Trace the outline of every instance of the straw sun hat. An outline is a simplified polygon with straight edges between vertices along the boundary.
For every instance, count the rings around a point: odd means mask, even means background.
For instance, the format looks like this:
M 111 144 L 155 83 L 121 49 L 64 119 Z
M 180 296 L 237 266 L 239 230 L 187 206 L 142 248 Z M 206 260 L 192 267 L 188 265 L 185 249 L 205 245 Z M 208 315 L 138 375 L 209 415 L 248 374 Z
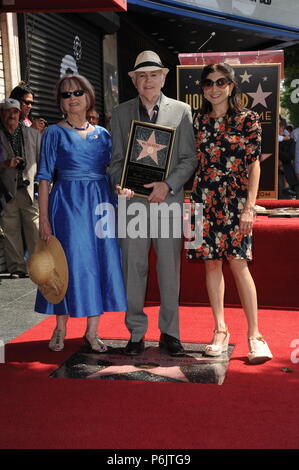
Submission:
M 151 71 L 162 70 L 165 75 L 169 72 L 169 69 L 164 67 L 159 56 L 154 52 L 152 51 L 142 51 L 137 57 L 135 63 L 134 68 L 132 71 L 128 72 L 128 75 L 132 78 L 134 77 L 135 73 L 136 72 L 147 71 Z
M 50 241 L 48 244 L 42 240 L 38 240 L 36 244 L 34 253 L 32 254 L 27 263 L 28 274 L 31 280 L 37 285 L 39 290 L 46 300 L 53 304 L 59 303 L 64 299 L 68 284 L 68 266 L 64 251 L 60 243 L 56 237 L 52 236 Z

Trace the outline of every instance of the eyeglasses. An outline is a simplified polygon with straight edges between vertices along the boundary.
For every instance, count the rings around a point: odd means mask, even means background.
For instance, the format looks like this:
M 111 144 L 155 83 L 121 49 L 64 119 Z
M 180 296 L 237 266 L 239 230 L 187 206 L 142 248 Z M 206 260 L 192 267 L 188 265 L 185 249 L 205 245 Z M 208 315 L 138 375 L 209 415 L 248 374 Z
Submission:
M 82 90 L 78 90 L 67 92 L 61 92 L 60 95 L 62 99 L 67 99 L 71 98 L 72 95 L 76 97 L 80 97 L 84 95 L 85 91 L 81 89 Z
M 208 79 L 203 80 L 202 84 L 202 88 L 208 88 L 208 89 L 212 88 L 214 84 L 219 88 L 224 89 L 230 82 L 231 84 L 231 80 L 225 77 L 221 77 L 215 81 Z
M 27 105 L 27 106 L 32 105 L 33 105 L 33 101 L 29 100 L 21 100 L 22 102 L 23 103 Z

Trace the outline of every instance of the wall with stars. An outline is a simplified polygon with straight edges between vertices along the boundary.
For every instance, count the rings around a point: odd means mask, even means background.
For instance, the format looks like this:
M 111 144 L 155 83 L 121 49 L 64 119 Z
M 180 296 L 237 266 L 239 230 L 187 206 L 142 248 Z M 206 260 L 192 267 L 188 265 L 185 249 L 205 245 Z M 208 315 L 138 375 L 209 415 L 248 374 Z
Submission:
M 259 115 L 262 128 L 261 176 L 258 197 L 262 199 L 277 198 L 278 180 L 278 130 L 279 108 L 280 78 L 280 64 L 251 64 L 235 65 L 231 64 L 235 71 L 242 102 L 244 108 L 251 109 Z M 182 101 L 190 104 L 194 119 L 200 109 L 201 105 L 200 82 L 201 73 L 203 65 L 183 65 L 177 67 L 177 98 Z M 187 182 L 186 190 L 188 191 L 189 187 Z

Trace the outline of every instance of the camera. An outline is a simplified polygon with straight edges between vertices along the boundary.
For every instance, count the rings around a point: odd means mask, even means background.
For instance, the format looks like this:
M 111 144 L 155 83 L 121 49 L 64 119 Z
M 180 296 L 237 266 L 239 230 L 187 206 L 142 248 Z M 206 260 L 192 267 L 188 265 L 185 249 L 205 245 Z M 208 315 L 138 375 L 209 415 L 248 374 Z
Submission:
M 19 170 L 23 171 L 25 169 L 26 165 L 25 161 L 24 159 L 20 159 L 19 163 L 16 165 L 16 169 Z
M 18 188 L 22 188 L 26 187 L 25 188 L 30 185 L 30 181 L 28 180 L 23 180 L 18 184 Z

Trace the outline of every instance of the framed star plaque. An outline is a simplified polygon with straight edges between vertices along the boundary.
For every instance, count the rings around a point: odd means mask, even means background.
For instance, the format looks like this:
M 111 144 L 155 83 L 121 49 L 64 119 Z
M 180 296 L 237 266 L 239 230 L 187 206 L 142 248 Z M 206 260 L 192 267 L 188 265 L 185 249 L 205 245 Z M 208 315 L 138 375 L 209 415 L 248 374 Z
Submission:
M 154 182 L 164 181 L 168 176 L 171 160 L 175 134 L 175 129 L 154 124 L 134 120 L 131 125 L 126 155 L 120 184 L 124 188 L 128 188 L 134 191 L 135 195 L 143 197 L 147 197 L 151 192 L 153 188 L 145 188 L 144 185 Z

